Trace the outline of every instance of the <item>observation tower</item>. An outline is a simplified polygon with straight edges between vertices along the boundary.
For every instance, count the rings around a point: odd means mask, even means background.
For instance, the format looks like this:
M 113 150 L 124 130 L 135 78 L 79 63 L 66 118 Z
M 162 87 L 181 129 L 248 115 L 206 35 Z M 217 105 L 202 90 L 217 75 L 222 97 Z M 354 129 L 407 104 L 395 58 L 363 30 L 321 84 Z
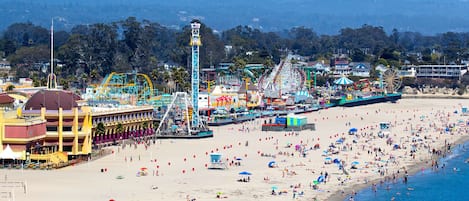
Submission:
M 192 127 L 197 128 L 199 125 L 199 110 L 198 106 L 199 92 L 199 46 L 201 46 L 200 33 L 199 34 L 200 29 L 200 25 L 201 25 L 199 20 L 195 19 L 191 21 L 191 37 L 190 44 L 192 47 L 192 78 L 191 82 L 192 90 L 192 108 L 193 106 L 192 115 Z

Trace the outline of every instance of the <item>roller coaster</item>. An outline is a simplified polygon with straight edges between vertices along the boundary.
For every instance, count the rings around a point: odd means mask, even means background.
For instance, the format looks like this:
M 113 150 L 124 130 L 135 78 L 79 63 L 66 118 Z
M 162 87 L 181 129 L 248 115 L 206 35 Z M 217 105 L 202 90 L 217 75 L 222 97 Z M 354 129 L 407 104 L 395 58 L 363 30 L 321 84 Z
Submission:
M 137 73 L 122 73 L 112 72 L 105 77 L 100 85 L 95 87 L 94 94 L 92 99 L 99 100 L 115 100 L 124 103 L 136 105 L 151 104 L 155 101 L 156 92 L 154 91 L 152 82 L 149 77 L 145 74 Z

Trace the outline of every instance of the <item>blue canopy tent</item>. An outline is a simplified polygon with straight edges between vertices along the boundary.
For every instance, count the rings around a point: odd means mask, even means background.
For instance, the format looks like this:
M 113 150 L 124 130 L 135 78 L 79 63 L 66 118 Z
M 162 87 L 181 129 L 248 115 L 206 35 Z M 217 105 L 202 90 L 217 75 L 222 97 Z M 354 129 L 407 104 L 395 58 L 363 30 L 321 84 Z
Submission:
M 270 168 L 273 168 L 277 166 L 275 165 L 277 165 L 275 161 L 270 161 L 268 164 L 269 169 Z
M 238 174 L 240 175 L 252 175 L 252 173 L 245 171 L 243 171 Z
M 333 160 L 333 163 L 339 164 L 340 163 L 340 159 L 336 158 Z
M 325 177 L 322 175 L 318 177 L 317 180 L 319 182 L 324 182 L 325 181 Z

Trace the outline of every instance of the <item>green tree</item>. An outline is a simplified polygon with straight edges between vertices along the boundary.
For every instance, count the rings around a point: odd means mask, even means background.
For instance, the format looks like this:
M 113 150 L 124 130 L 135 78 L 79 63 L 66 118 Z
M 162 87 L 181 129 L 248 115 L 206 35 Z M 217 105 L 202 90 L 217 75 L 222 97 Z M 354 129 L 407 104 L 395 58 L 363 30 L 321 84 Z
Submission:
M 6 90 L 7 92 L 12 91 L 16 88 L 15 87 L 14 85 L 8 85 L 6 88 Z
M 106 131 L 106 128 L 103 122 L 99 122 L 96 127 L 95 129 L 95 133 L 96 137 L 98 135 L 104 135 Z
M 123 134 L 124 129 L 122 123 L 120 122 L 118 122 L 117 126 L 116 124 L 116 129 L 117 133 L 121 134 L 122 132 Z

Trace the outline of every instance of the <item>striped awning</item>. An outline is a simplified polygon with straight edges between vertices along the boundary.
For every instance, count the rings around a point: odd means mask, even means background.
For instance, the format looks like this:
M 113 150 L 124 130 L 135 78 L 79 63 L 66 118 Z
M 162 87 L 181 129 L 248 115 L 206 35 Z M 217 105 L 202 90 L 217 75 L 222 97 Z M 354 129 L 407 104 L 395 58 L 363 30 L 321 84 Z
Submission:
M 342 76 L 342 77 L 334 81 L 335 84 L 340 85 L 348 85 L 353 84 L 353 81 L 344 76 Z

